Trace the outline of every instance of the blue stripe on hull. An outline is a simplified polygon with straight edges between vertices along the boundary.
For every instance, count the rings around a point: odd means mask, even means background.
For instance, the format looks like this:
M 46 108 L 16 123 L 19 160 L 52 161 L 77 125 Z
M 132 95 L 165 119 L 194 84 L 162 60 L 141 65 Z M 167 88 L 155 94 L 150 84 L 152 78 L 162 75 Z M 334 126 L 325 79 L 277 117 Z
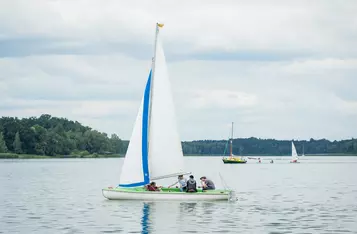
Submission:
M 143 108 L 142 113 L 142 165 L 143 175 L 144 177 L 142 182 L 140 182 L 129 184 L 119 184 L 120 187 L 133 187 L 142 186 L 148 184 L 149 184 L 150 180 L 149 170 L 148 159 L 148 131 L 149 117 L 150 97 L 151 81 L 151 77 L 152 71 L 150 70 L 149 76 L 146 85 L 144 93 Z

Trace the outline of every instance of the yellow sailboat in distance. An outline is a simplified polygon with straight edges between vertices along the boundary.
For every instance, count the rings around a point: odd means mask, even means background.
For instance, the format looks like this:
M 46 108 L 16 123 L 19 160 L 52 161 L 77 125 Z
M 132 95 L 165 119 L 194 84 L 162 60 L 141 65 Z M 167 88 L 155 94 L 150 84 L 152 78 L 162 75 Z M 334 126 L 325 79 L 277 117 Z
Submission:
M 223 157 L 222 160 L 224 164 L 243 164 L 247 162 L 247 160 L 243 157 L 234 156 L 233 153 L 233 127 L 234 123 L 232 121 L 232 126 L 230 142 L 230 156 L 228 157 Z

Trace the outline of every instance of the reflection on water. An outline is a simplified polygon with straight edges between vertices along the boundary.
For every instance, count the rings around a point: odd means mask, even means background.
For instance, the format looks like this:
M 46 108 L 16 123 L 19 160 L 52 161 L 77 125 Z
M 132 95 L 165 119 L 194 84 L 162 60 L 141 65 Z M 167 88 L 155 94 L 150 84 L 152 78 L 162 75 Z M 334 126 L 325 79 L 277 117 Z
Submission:
M 116 184 L 120 173 L 119 169 L 122 161 L 117 159 L 47 160 L 0 160 L 0 233 L 153 233 L 261 233 L 357 233 L 357 158 L 349 158 L 343 163 L 335 163 L 339 158 L 330 159 L 319 163 L 320 158 L 312 160 L 308 159 L 299 164 L 294 165 L 278 162 L 271 164 L 224 165 L 219 158 L 189 158 L 185 159 L 192 168 L 186 168 L 198 175 L 207 175 L 216 183 L 217 187 L 221 186 L 218 171 L 222 174 L 228 185 L 236 190 L 239 201 L 233 203 L 224 201 L 216 202 L 178 202 L 162 201 L 152 202 L 130 201 L 108 201 L 100 193 L 101 187 Z
M 142 229 L 141 233 L 144 234 L 148 234 L 150 233 L 149 230 L 150 227 L 149 226 L 150 222 L 149 224 L 150 205 L 150 203 L 143 203 L 143 211 L 142 209 L 143 215 L 141 221 Z
M 183 213 L 187 212 L 188 213 L 192 213 L 196 211 L 195 209 L 197 204 L 198 203 L 190 202 L 186 202 L 188 203 L 183 202 L 181 203 L 180 204 L 180 212 Z
M 196 232 L 195 228 L 202 226 L 202 230 L 205 230 L 205 226 L 209 225 L 213 221 L 216 211 L 218 216 L 217 204 L 210 202 L 178 202 L 159 201 L 155 202 L 142 202 L 141 232 L 142 234 L 157 233 L 164 233 L 166 230 L 172 233 L 186 233 Z
M 206 230 L 208 226 L 217 231 L 227 229 L 215 224 L 214 219 L 219 218 L 221 210 L 220 205 L 226 204 L 223 206 L 226 207 L 227 203 L 201 202 L 180 202 L 159 201 L 155 202 L 142 202 L 141 227 L 141 234 L 158 233 L 184 233 L 201 232 L 198 230 Z M 223 218 L 222 222 L 227 224 L 225 216 Z M 130 206 L 133 204 L 129 203 L 126 205 Z M 122 205 L 126 206 L 124 201 Z

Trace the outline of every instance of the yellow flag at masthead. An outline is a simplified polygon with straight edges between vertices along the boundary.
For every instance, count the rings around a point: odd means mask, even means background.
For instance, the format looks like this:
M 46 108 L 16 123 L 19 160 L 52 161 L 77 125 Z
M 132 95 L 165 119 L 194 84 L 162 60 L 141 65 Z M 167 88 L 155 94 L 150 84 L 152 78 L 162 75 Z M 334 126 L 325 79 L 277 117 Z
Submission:
M 165 25 L 163 24 L 157 23 L 157 25 L 161 28 Z

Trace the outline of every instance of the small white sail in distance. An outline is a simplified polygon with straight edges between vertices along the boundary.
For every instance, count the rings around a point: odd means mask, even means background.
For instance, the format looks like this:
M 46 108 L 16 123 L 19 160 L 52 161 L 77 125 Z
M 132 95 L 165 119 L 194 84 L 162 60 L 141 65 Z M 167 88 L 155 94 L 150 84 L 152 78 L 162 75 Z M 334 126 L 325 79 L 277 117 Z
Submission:
M 141 186 L 147 184 L 152 180 L 173 177 L 182 174 L 186 174 L 184 170 L 183 156 L 181 142 L 177 129 L 174 106 L 164 53 L 159 36 L 159 32 L 161 25 L 157 24 L 156 31 L 154 56 L 152 66 L 146 86 L 143 99 L 138 113 L 126 155 L 122 169 L 119 186 L 126 187 L 132 187 Z
M 298 159 L 298 155 L 294 144 L 292 140 L 291 144 L 292 150 L 292 154 L 291 152 L 292 156 L 292 160 Z

